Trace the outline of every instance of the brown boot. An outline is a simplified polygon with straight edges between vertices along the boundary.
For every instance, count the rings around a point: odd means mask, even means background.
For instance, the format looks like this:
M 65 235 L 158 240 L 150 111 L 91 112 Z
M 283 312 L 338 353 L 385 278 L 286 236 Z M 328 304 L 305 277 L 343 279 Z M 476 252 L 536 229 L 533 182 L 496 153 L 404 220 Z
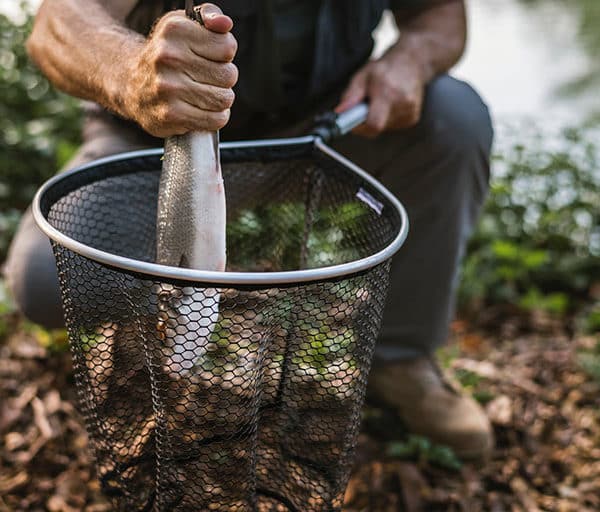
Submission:
M 437 443 L 449 446 L 461 459 L 484 460 L 490 457 L 494 444 L 494 437 L 490 422 L 479 404 L 472 398 L 462 394 L 449 383 L 435 362 L 431 359 L 423 357 L 404 362 L 375 366 L 370 375 L 368 388 L 370 397 L 375 401 L 396 411 L 411 433 L 424 436 Z

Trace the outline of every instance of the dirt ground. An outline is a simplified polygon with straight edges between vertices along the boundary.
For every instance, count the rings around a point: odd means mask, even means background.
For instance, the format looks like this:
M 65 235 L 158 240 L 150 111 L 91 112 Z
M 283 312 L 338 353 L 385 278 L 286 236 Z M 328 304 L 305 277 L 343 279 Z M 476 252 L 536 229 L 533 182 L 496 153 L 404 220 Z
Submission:
M 577 354 L 595 344 L 595 338 L 569 335 L 560 323 L 540 316 L 524 329 L 519 320 L 485 322 L 487 312 L 476 323 L 454 322 L 452 344 L 440 355 L 452 375 L 484 404 L 495 429 L 497 444 L 492 461 L 480 467 L 461 463 L 448 450 L 431 445 L 427 440 L 408 436 L 391 412 L 367 407 L 354 471 L 346 493 L 346 512 L 437 511 L 539 511 L 600 511 L 600 385 L 581 370 Z M 48 336 L 31 329 L 22 330 L 16 317 L 9 321 L 0 345 L 0 511 L 102 512 L 111 509 L 100 493 L 87 445 L 87 438 L 74 404 L 75 392 L 68 353 L 44 348 Z M 52 339 L 53 348 L 62 340 Z

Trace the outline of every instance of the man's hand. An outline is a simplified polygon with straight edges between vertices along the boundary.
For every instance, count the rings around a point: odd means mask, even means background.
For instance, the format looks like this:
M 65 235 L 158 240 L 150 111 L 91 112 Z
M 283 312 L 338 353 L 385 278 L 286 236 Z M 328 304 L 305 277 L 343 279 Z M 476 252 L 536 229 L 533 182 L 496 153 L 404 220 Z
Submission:
M 237 50 L 237 43 L 230 31 L 233 25 L 232 20 L 223 14 L 219 8 L 211 4 L 203 4 L 201 11 L 204 27 L 186 17 L 184 11 L 170 12 L 158 21 L 150 36 L 125 69 L 122 111 L 130 118 L 134 120 L 147 132 L 160 138 L 195 131 L 216 131 L 227 124 L 234 99 L 233 87 L 237 81 L 238 71 L 232 62 Z
M 375 137 L 385 131 L 407 128 L 416 124 L 420 120 L 426 84 L 437 75 L 446 71 L 456 63 L 464 50 L 466 35 L 466 22 L 464 0 L 427 0 L 416 7 L 393 10 L 401 34 L 397 43 L 389 49 L 380 60 L 370 62 L 355 74 L 336 109 L 337 112 L 342 112 L 362 101 L 368 100 L 370 105 L 367 122 L 355 129 L 354 133 L 370 137 Z
M 369 113 L 367 121 L 355 129 L 353 133 L 372 138 L 377 136 L 386 131 L 407 128 L 416 124 L 420 118 L 426 82 L 421 65 L 407 55 L 395 55 L 391 52 L 379 60 L 370 62 L 355 75 L 336 109 L 337 112 L 342 112 L 367 99 L 369 100 Z
M 126 15 L 137 4 L 136 0 L 89 0 L 84 3 L 79 0 L 44 0 L 38 13 L 27 47 L 30 56 L 55 86 L 71 95 L 97 102 L 109 110 L 138 123 L 147 131 L 155 136 L 164 137 L 196 130 L 217 130 L 227 123 L 234 98 L 232 89 L 238 78 L 237 68 L 232 62 L 237 50 L 237 42 L 230 32 L 233 22 L 212 4 L 203 4 L 201 12 L 205 27 L 186 17 L 183 11 L 171 12 L 158 21 L 151 36 L 147 39 L 125 26 Z

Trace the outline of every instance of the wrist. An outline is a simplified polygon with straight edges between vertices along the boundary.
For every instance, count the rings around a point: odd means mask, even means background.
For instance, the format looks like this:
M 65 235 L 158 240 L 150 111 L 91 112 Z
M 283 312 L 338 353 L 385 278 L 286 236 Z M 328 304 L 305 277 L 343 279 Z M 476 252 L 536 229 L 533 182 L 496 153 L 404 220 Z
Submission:
M 110 69 L 104 75 L 103 89 L 106 108 L 124 118 L 135 121 L 135 109 L 133 105 L 134 98 L 136 97 L 133 86 L 137 75 L 137 66 L 142 54 L 145 39 L 141 36 L 132 36 L 130 32 L 124 39 L 121 48 L 122 54 L 110 64 Z
M 386 60 L 389 65 L 393 67 L 412 68 L 414 73 L 423 84 L 428 82 L 435 77 L 436 71 L 432 60 L 429 56 L 427 45 L 422 34 L 408 32 L 401 35 L 397 42 L 382 56 L 382 60 Z

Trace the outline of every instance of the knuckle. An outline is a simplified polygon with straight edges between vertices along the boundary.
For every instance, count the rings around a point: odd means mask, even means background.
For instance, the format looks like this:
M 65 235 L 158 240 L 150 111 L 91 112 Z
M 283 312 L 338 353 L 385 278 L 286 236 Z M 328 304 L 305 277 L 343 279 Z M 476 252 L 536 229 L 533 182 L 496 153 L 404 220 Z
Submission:
M 158 121 L 159 119 L 160 124 L 165 125 L 170 125 L 175 123 L 178 119 L 178 113 L 175 107 L 171 105 L 165 105 L 159 112 Z
M 165 48 L 158 51 L 155 60 L 156 64 L 163 65 L 168 65 L 172 64 L 177 61 L 176 55 L 166 48 Z
M 155 90 L 158 96 L 165 97 L 163 96 L 168 96 L 174 92 L 177 87 L 172 83 L 163 77 L 157 77 L 155 84 Z
M 379 134 L 384 130 L 385 126 L 385 121 L 382 119 L 375 119 L 370 123 L 370 127 L 373 133 L 377 135 L 378 134 Z
M 230 111 L 231 110 L 227 109 L 226 110 L 214 114 L 213 116 L 213 120 L 215 129 L 221 129 L 225 127 L 229 120 L 230 116 Z
M 234 87 L 238 80 L 239 73 L 237 66 L 232 63 L 224 65 L 223 72 L 223 84 L 225 88 L 230 88 Z
M 175 12 L 176 13 L 170 13 L 163 17 L 160 23 L 160 33 L 166 36 L 170 36 L 179 32 L 182 28 L 187 22 L 187 20 L 179 14 Z
M 154 61 L 155 65 L 169 65 L 173 64 L 178 61 L 177 53 L 172 47 L 172 46 L 165 41 L 163 41 L 157 44 L 154 55 Z
M 220 33 L 216 33 L 205 30 L 202 34 L 205 39 L 207 47 L 210 48 L 210 52 L 213 56 L 213 58 L 223 62 L 229 62 L 233 60 L 238 50 L 238 43 L 233 34 L 229 32 L 224 34 Z
M 225 93 L 224 105 L 225 109 L 228 109 L 232 107 L 234 103 L 235 99 L 235 94 L 233 90 L 231 89 L 227 89 Z
M 238 70 L 236 66 L 232 63 L 225 64 L 219 64 L 213 67 L 212 72 L 213 79 L 216 85 L 223 88 L 228 89 L 232 88 L 237 82 L 238 76 Z
M 395 98 L 399 98 L 403 96 L 403 92 L 401 87 L 399 83 L 394 80 L 387 77 L 382 80 L 381 85 L 382 89 L 389 95 Z
M 223 48 L 224 58 L 229 61 L 231 61 L 234 59 L 238 49 L 238 45 L 237 41 L 234 36 L 229 32 L 226 36 L 225 43 L 223 44 Z
M 234 102 L 235 98 L 235 93 L 230 89 L 221 89 L 217 94 L 216 100 L 216 104 L 217 108 L 221 110 L 225 110 L 231 108 Z

